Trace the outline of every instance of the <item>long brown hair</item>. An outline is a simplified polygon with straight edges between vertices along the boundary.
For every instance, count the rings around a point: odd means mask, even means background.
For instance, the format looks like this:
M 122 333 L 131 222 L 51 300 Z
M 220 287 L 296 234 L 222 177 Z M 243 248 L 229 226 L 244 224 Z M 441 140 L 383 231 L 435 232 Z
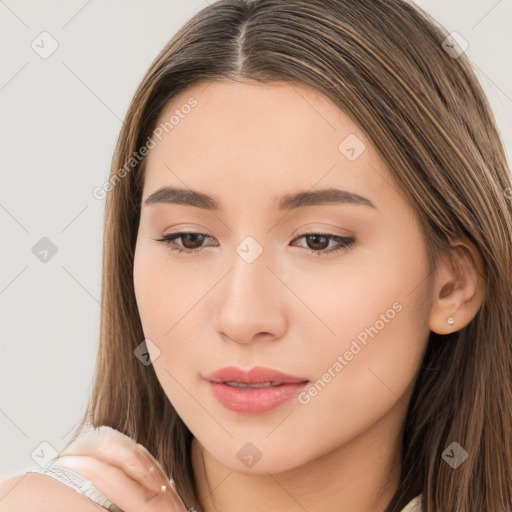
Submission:
M 404 425 L 401 484 L 385 512 L 397 511 L 421 491 L 423 511 L 510 512 L 512 508 L 512 220 L 511 181 L 504 151 L 491 109 L 466 55 L 455 56 L 444 50 L 448 32 L 418 7 L 402 0 L 219 0 L 200 11 L 175 34 L 151 65 L 134 95 L 118 140 L 108 181 L 104 230 L 101 332 L 94 386 L 86 413 L 69 443 L 79 436 L 86 424 L 112 426 L 145 445 L 173 478 L 186 506 L 200 507 L 194 484 L 190 455 L 192 435 L 165 395 L 152 366 L 144 366 L 133 354 L 144 338 L 135 298 L 132 274 L 146 159 L 139 152 L 155 129 L 158 116 L 176 94 L 197 81 L 253 79 L 260 82 L 285 81 L 307 84 L 326 95 L 357 123 L 371 140 L 417 213 L 426 237 L 430 261 L 435 262 L 450 249 L 449 238 L 460 234 L 477 246 L 485 266 L 486 296 L 477 314 L 466 327 L 443 337 L 432 331 Z M 455 441 L 469 454 L 465 462 L 455 469 L 442 459 L 443 451 Z

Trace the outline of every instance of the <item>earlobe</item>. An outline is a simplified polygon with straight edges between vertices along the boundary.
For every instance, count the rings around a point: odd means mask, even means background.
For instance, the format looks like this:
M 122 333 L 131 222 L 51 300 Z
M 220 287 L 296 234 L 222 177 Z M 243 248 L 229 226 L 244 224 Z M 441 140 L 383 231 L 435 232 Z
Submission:
M 430 329 L 434 332 L 445 335 L 459 330 L 467 326 L 475 316 L 480 308 L 485 295 L 486 282 L 484 274 L 484 265 L 480 254 L 476 247 L 468 239 L 458 237 L 451 240 L 452 250 L 440 262 L 437 269 L 433 291 L 433 303 L 430 316 Z

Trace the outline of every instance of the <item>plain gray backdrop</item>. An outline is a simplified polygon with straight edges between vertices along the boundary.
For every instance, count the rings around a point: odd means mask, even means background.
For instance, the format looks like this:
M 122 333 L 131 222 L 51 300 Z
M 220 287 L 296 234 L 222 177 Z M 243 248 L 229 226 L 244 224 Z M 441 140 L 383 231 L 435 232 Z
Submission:
M 66 1 L 0 0 L 1 69 L 0 74 L 1 135 L 0 214 L 1 231 L 0 292 L 1 351 L 0 356 L 0 478 L 27 470 L 63 448 L 83 413 L 91 386 L 99 335 L 101 267 L 104 201 L 96 199 L 91 192 L 107 180 L 113 151 L 130 99 L 152 60 L 182 24 L 207 4 L 205 0 L 72 0 Z M 494 110 L 510 162 L 512 107 L 512 0 L 425 0 L 416 2 L 452 32 L 457 31 L 469 44 L 467 52 Z

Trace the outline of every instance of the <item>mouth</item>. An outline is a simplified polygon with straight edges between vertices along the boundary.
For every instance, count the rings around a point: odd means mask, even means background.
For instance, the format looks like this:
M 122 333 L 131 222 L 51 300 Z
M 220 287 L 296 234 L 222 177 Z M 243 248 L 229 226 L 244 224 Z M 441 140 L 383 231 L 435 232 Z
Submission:
M 251 383 L 235 381 L 230 381 L 226 382 L 222 382 L 224 384 L 235 387 L 246 388 L 262 388 L 275 386 L 279 386 L 284 384 L 286 383 L 280 382 L 273 382 L 255 383 Z
M 260 367 L 255 367 L 249 370 L 236 367 L 227 367 L 216 371 L 204 377 L 208 384 L 213 395 L 219 403 L 229 410 L 244 414 L 259 414 L 270 411 L 283 404 L 298 394 L 310 381 L 306 378 L 292 376 L 270 368 Z

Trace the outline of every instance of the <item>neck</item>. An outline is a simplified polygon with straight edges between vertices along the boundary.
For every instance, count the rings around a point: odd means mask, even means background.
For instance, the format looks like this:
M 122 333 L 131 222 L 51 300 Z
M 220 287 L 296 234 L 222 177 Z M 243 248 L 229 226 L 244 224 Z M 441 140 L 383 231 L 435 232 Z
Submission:
M 204 512 L 254 512 L 264 510 L 278 510 L 282 512 L 324 512 L 328 511 L 373 512 L 383 512 L 391 500 L 399 484 L 401 465 L 402 435 L 406 411 L 403 402 L 397 402 L 395 407 L 403 411 L 389 410 L 388 414 L 351 441 L 301 466 L 280 473 L 250 474 L 234 471 L 222 464 L 208 453 L 194 437 L 192 444 L 192 463 L 198 496 Z

